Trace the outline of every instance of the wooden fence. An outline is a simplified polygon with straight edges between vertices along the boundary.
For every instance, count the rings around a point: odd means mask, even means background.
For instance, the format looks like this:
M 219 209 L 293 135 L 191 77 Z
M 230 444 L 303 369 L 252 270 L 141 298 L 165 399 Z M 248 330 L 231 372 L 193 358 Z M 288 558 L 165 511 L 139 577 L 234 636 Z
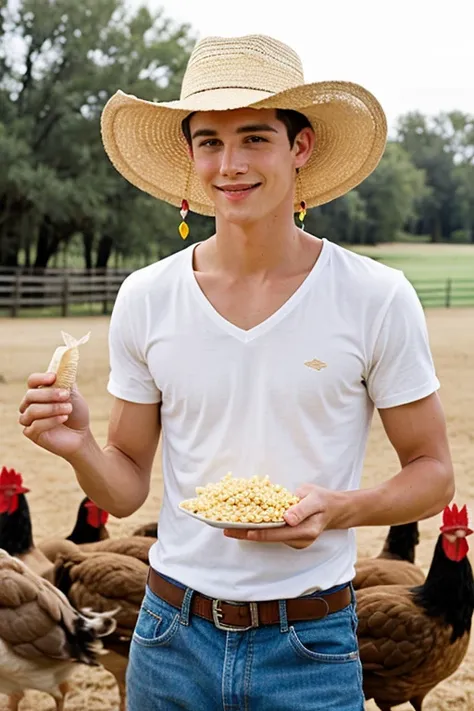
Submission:
M 8 314 L 13 317 L 39 309 L 47 309 L 47 314 L 57 313 L 66 317 L 79 308 L 86 315 L 87 305 L 91 307 L 90 313 L 110 313 L 120 285 L 131 270 L 115 270 L 99 271 L 49 269 L 41 275 L 33 275 L 22 271 L 0 270 L 0 314 Z M 415 280 L 413 284 L 424 307 L 474 306 L 474 279 L 448 279 L 441 280 Z
M 121 284 L 130 271 L 124 270 L 112 270 L 100 273 L 93 271 L 50 270 L 41 276 L 21 273 L 19 270 L 15 273 L 0 273 L 0 313 L 5 311 L 13 317 L 19 316 L 22 311 L 34 309 L 50 309 L 57 310 L 63 317 L 70 315 L 72 305 L 79 305 L 83 307 L 96 305 L 100 306 L 101 313 L 106 314 L 110 312 Z
M 458 279 L 448 278 L 443 280 L 428 279 L 424 280 L 413 280 L 412 283 L 424 308 L 438 307 L 474 306 L 474 279 Z

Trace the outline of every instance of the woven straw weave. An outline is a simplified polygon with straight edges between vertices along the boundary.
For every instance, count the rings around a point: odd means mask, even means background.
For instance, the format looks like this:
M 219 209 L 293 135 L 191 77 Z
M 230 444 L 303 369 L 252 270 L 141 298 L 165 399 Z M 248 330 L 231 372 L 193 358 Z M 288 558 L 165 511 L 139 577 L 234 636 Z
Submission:
M 359 85 L 341 81 L 330 81 L 305 84 L 300 58 L 291 48 L 275 39 L 260 35 L 250 35 L 242 38 L 207 37 L 197 44 L 189 60 L 178 101 L 158 103 L 146 101 L 119 91 L 109 100 L 102 114 L 102 136 L 106 152 L 117 170 L 132 184 L 151 195 L 177 206 L 186 198 L 191 210 L 206 215 L 214 215 L 213 204 L 204 191 L 194 170 L 181 129 L 181 120 L 194 111 L 227 110 L 239 108 L 293 109 L 306 115 L 316 134 L 315 148 L 309 161 L 300 171 L 301 196 L 309 207 L 320 205 L 341 196 L 362 182 L 376 167 L 384 151 L 387 132 L 386 118 L 380 105 L 372 94 Z

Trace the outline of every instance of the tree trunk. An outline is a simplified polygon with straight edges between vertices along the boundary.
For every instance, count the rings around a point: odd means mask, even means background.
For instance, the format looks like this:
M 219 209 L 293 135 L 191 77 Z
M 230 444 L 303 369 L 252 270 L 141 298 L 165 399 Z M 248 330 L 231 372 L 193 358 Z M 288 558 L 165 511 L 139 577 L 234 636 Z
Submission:
M 9 231 L 8 227 L 5 226 L 3 229 L 0 229 L 0 266 L 13 267 L 18 266 L 19 240 L 17 235 Z
M 93 266 L 93 259 L 92 252 L 94 240 L 94 235 L 93 231 L 89 229 L 85 229 L 82 234 L 83 241 L 84 255 L 85 265 L 87 270 L 92 270 Z
M 99 269 L 107 269 L 108 261 L 110 257 L 112 250 L 113 242 L 112 238 L 107 235 L 102 235 L 99 242 L 97 253 L 96 268 Z
M 57 251 L 62 239 L 68 236 L 73 232 L 69 229 L 65 229 L 63 233 L 58 233 L 58 227 L 54 228 L 50 223 L 45 220 L 44 219 L 39 228 L 38 233 L 35 267 L 37 269 L 45 269 L 47 266 L 50 259 Z

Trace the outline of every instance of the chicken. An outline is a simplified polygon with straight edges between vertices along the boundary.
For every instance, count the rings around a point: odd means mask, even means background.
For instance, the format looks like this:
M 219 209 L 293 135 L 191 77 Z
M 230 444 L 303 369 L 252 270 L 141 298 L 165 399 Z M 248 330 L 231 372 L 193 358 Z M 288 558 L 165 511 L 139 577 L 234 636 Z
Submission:
M 100 552 L 85 553 L 72 541 L 65 539 L 54 539 L 44 544 L 45 551 L 50 555 L 51 561 L 40 549 L 34 545 L 30 512 L 21 475 L 13 471 L 4 469 L 0 474 L 0 545 L 11 555 L 21 559 L 34 571 L 62 589 L 74 607 L 95 609 L 102 612 L 120 609 L 116 616 L 118 627 L 117 631 L 106 639 L 107 653 L 99 659 L 103 666 L 114 674 L 118 683 L 121 700 L 121 709 L 125 710 L 125 673 L 128 662 L 128 651 L 132 633 L 145 590 L 148 566 L 133 555 L 122 555 L 118 553 Z M 153 541 L 147 538 L 140 544 L 139 540 L 133 551 L 144 558 Z M 88 546 L 108 544 L 120 549 L 120 538 L 112 544 L 112 539 L 107 539 L 93 544 L 84 544 Z
M 395 526 L 391 526 L 382 550 L 377 558 L 363 558 L 358 560 L 355 566 L 356 572 L 353 582 L 355 590 L 380 585 L 391 585 L 395 584 L 416 585 L 423 583 L 425 578 L 423 571 L 414 564 L 415 556 L 415 547 L 419 541 L 418 523 L 416 522 Z
M 77 662 L 89 665 L 98 665 L 98 658 L 102 651 L 102 645 L 99 638 L 112 633 L 115 628 L 114 611 L 98 614 L 89 611 L 82 614 L 72 607 L 65 596 L 50 583 L 34 573 L 22 562 L 0 548 L 0 692 L 10 695 L 10 711 L 17 711 L 25 689 L 35 689 L 49 693 L 55 698 L 57 711 L 63 711 L 65 695 L 68 689 L 67 680 Z
M 66 539 L 51 539 L 38 544 L 38 548 L 47 557 L 50 562 L 54 563 L 57 557 L 61 554 L 66 557 L 70 554 L 73 555 L 79 550 L 85 553 L 91 553 L 95 552 L 100 553 L 115 553 L 131 557 L 148 565 L 148 559 L 149 551 L 154 542 L 151 538 L 135 536 L 128 537 L 113 539 L 107 539 L 93 543 L 77 545 Z
M 34 546 L 32 527 L 29 507 L 25 495 L 30 490 L 23 486 L 22 476 L 14 470 L 3 467 L 0 473 L 0 547 L 7 551 L 11 555 L 20 559 L 32 570 L 40 576 L 52 581 L 54 568 L 50 560 L 39 550 Z
M 82 544 L 91 543 L 109 538 L 109 533 L 106 527 L 109 515 L 108 512 L 101 509 L 93 502 L 89 498 L 85 497 L 81 502 L 78 511 L 75 525 L 73 530 L 67 539 L 77 544 Z
M 415 711 L 422 711 L 424 697 L 437 685 L 456 671 L 465 656 L 469 642 L 472 616 L 474 609 L 474 580 L 471 566 L 467 557 L 468 545 L 466 537 L 473 532 L 468 526 L 467 508 L 463 507 L 460 511 L 454 506 L 444 510 L 442 526 L 426 581 L 418 587 L 396 585 L 367 588 L 356 592 L 359 621 L 358 633 L 360 653 L 364 674 L 364 692 L 367 699 L 373 698 L 381 711 L 388 711 L 399 704 L 410 702 Z
M 76 550 L 58 554 L 56 559 L 54 580 L 59 589 L 65 594 L 73 605 L 105 611 L 120 607 L 116 615 L 117 631 L 103 642 L 108 654 L 101 658 L 102 665 L 115 676 L 119 688 L 121 703 L 121 711 L 125 711 L 125 701 L 126 697 L 125 680 L 130 642 L 145 591 L 148 569 L 147 565 L 134 557 L 112 552 L 85 552 L 76 547 Z
M 157 539 L 158 535 L 158 527 L 157 522 L 153 522 L 146 524 L 139 527 L 133 531 L 132 536 L 147 537 Z

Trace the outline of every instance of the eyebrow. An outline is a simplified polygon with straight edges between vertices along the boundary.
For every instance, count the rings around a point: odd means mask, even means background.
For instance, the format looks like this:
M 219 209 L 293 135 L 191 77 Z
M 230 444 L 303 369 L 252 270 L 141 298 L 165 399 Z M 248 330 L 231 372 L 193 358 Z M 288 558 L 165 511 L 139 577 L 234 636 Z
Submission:
M 249 133 L 264 132 L 271 132 L 278 133 L 277 129 L 276 129 L 268 124 L 261 123 L 263 124 L 249 124 L 238 127 L 236 131 L 237 134 Z M 214 137 L 218 135 L 218 133 L 216 130 L 203 128 L 204 129 L 199 129 L 192 134 L 192 139 L 199 137 Z

